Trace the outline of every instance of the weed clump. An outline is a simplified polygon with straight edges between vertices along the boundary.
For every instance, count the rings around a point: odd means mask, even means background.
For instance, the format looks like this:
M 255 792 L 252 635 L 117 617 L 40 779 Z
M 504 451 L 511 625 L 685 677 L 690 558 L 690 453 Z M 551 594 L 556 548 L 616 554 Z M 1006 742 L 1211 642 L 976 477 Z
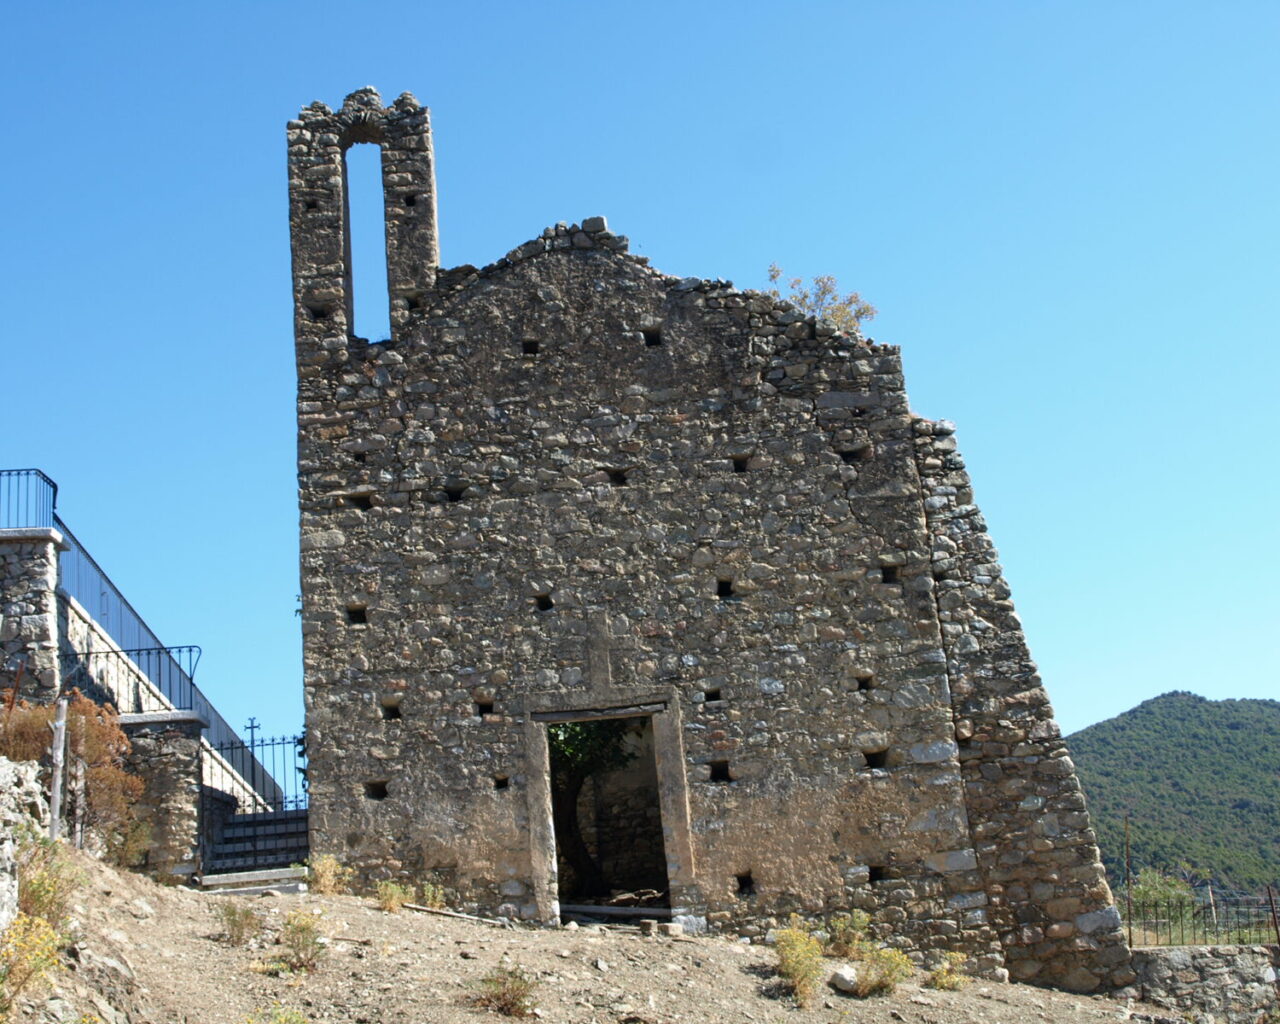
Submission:
M 262 919 L 249 907 L 237 902 L 230 901 L 218 907 L 218 918 L 223 930 L 223 935 L 228 944 L 234 946 L 244 946 L 261 934 L 263 927 Z
M 957 990 L 967 985 L 971 980 L 969 976 L 962 972 L 961 968 L 967 958 L 963 953 L 951 951 L 943 954 L 943 961 L 927 974 L 922 984 L 925 987 L 943 990 Z
M 321 934 L 317 915 L 300 908 L 292 911 L 286 917 L 278 939 L 284 951 L 278 966 L 290 971 L 309 972 L 315 970 L 326 951 L 325 941 Z
M 25 990 L 37 991 L 47 980 L 49 975 L 60 967 L 59 950 L 61 944 L 58 934 L 46 920 L 20 912 L 0 936 L 0 1022 L 10 1022 L 17 998 Z
M 815 1000 L 824 971 L 822 943 L 803 927 L 797 916 L 793 915 L 790 926 L 776 933 L 775 950 L 778 960 L 778 972 L 790 988 L 797 1003 L 803 1007 L 810 1006 Z
M 870 923 L 870 917 L 866 912 L 856 909 L 848 913 L 834 915 L 826 922 L 825 927 L 828 937 L 824 945 L 824 955 L 832 957 L 849 958 L 866 944 L 866 931 Z
M 307 1019 L 301 1011 L 291 1008 L 287 1008 L 279 1003 L 275 1003 L 268 1009 L 255 1011 L 245 1020 L 244 1024 L 307 1024 Z
M 429 882 L 423 882 L 420 887 L 422 904 L 431 909 L 443 909 L 446 905 L 444 888 L 438 884 Z
M 62 930 L 67 921 L 69 905 L 73 895 L 85 882 L 84 876 L 71 860 L 64 845 L 45 836 L 30 826 L 19 830 L 17 836 L 17 867 L 19 896 L 18 907 L 20 912 L 30 917 L 43 919 L 55 932 Z
M 412 887 L 390 880 L 378 881 L 376 888 L 376 898 L 379 908 L 385 912 L 395 913 L 402 909 L 404 904 L 412 901 L 414 894 Z
M 537 983 L 527 972 L 517 967 L 498 967 L 479 980 L 477 990 L 472 999 L 473 1005 L 512 1017 L 526 1017 L 534 1015 L 535 1009 L 533 999 Z
M 332 854 L 324 854 L 308 861 L 308 884 L 311 891 L 320 894 L 331 895 L 349 893 L 355 870 L 345 866 Z
M 877 947 L 868 943 L 865 947 L 851 958 L 858 964 L 858 978 L 855 994 L 860 997 L 894 992 L 898 983 L 910 977 L 914 968 L 907 955 L 900 950 L 887 947 Z

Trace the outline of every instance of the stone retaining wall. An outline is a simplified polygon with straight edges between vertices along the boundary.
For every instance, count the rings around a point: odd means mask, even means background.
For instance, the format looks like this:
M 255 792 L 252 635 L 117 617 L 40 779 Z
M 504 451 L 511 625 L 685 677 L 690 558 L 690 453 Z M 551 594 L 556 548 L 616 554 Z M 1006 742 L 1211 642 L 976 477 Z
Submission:
M 0 756 L 0 931 L 4 930 L 17 914 L 18 895 L 15 833 L 20 826 L 27 824 L 43 829 L 47 824 L 47 808 L 43 791 L 38 783 L 37 766 L 34 762 L 15 763 Z
M 1194 946 L 1133 949 L 1131 962 L 1138 979 L 1125 993 L 1153 1004 L 1175 1010 L 1198 1022 L 1206 1021 L 1206 1014 L 1216 1024 L 1257 1024 L 1280 1007 L 1277 991 L 1277 968 L 1280 964 L 1280 946 Z

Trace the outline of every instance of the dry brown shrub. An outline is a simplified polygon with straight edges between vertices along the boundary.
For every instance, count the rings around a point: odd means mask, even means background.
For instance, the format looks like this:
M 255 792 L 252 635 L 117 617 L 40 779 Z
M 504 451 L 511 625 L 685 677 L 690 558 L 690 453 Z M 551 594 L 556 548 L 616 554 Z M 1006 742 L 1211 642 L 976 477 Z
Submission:
M 78 758 L 86 765 L 84 823 L 114 863 L 128 866 L 136 862 L 146 844 L 146 829 L 137 819 L 135 807 L 144 790 L 143 780 L 125 770 L 125 760 L 131 748 L 114 708 L 97 704 L 76 690 L 70 692 L 66 729 L 68 763 Z M 16 699 L 12 690 L 0 691 L 0 755 L 15 761 L 38 761 L 47 775 L 50 760 L 51 726 L 56 715 L 56 704 L 36 704 Z

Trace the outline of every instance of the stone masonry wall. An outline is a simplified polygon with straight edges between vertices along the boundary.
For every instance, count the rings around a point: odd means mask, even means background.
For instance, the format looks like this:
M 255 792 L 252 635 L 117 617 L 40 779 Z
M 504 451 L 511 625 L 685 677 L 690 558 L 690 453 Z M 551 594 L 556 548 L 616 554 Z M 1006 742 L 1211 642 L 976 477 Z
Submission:
M 813 918 L 862 906 L 879 936 L 916 951 L 962 948 L 988 973 L 1027 951 L 1051 963 L 1038 980 L 1087 989 L 1102 983 L 1113 914 L 1078 798 L 1070 763 L 1046 734 L 1043 752 L 980 750 L 1001 771 L 1030 773 L 1049 813 L 1000 810 L 986 774 L 961 762 L 1033 704 L 1036 728 L 1053 727 L 1046 703 L 1028 702 L 1020 669 L 1003 683 L 1013 642 L 998 586 L 984 593 L 981 543 L 966 532 L 953 577 L 938 555 L 951 528 L 925 499 L 960 490 L 917 448 L 927 433 L 908 407 L 898 350 L 844 334 L 762 294 L 656 273 L 598 218 L 554 227 L 485 269 L 436 267 L 430 160 L 404 164 L 402 150 L 430 154 L 426 115 L 409 96 L 387 110 L 365 89 L 336 113 L 315 105 L 289 126 L 298 368 L 304 651 L 313 852 L 335 854 L 369 877 L 429 875 L 446 880 L 458 902 L 489 911 L 554 920 L 558 904 L 544 723 L 573 718 L 650 716 L 672 904 L 713 928 L 757 934 L 794 911 Z M 381 138 L 388 210 L 415 219 L 430 245 L 397 249 L 391 342 L 371 345 L 350 336 L 341 151 L 356 135 Z M 980 647 L 992 666 L 964 660 L 968 646 L 942 627 L 990 621 L 1002 643 Z M 1063 920 L 1059 899 L 1072 900 L 1071 936 L 1021 932 Z M 393 138 L 388 129 L 408 117 L 420 132 Z M 388 166 L 412 169 L 392 183 Z
M 44 795 L 38 781 L 38 766 L 32 762 L 15 763 L 0 756 L 0 933 L 4 930 L 17 914 L 18 902 L 18 887 L 15 842 L 15 832 L 24 825 L 42 829 L 47 826 L 47 807 Z
M 150 830 L 142 868 L 161 880 L 183 880 L 197 870 L 200 855 L 201 731 L 206 723 L 192 712 L 171 711 L 155 713 L 121 715 L 121 725 L 132 744 L 127 764 L 130 771 L 143 779 L 145 788 L 138 807 L 139 818 Z
M 27 529 L 23 530 L 0 530 L 0 690 L 11 686 L 16 673 L 9 665 L 15 656 L 25 656 L 26 663 L 20 688 L 22 697 L 44 702 L 53 699 L 60 686 L 56 596 L 59 545 L 62 541 L 61 534 L 51 529 Z
M 915 422 L 917 459 L 924 489 L 924 504 L 932 535 L 934 578 L 972 833 L 990 901 L 991 921 L 1000 931 L 1010 973 L 1016 979 L 1082 991 L 1131 984 L 1133 977 L 1126 946 L 1075 771 L 1027 646 L 983 518 L 973 502 L 973 492 L 949 422 Z
M 1131 959 L 1137 978 L 1131 990 L 1136 997 L 1159 1006 L 1166 1007 L 1193 1021 L 1211 1020 L 1220 1024 L 1253 1024 L 1274 1018 L 1280 1003 L 1277 993 L 1277 969 L 1280 965 L 1280 946 L 1218 946 L 1200 947 L 1134 948 Z

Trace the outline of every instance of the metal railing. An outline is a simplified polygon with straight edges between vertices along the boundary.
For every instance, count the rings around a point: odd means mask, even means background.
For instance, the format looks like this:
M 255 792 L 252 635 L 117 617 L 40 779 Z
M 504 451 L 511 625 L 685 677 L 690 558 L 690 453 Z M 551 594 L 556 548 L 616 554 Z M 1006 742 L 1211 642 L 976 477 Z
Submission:
M 57 486 L 48 476 L 38 469 L 0 470 L 0 529 L 50 528 L 54 526 Z
M 1265 897 L 1215 897 L 1211 899 L 1179 898 L 1121 901 L 1119 905 L 1131 946 L 1226 945 L 1248 945 L 1280 943 L 1280 934 L 1274 904 Z
M 64 688 L 76 687 L 99 702 L 110 702 L 122 713 L 152 712 L 171 709 L 192 709 L 198 702 L 193 677 L 202 652 L 198 646 L 140 649 L 99 649 L 64 651 L 60 659 Z
M 264 787 L 260 794 L 269 804 L 277 798 L 280 787 L 192 679 L 199 656 L 199 647 L 170 647 L 162 643 L 56 512 L 57 484 L 39 469 L 0 469 L 0 529 L 55 528 L 63 535 L 65 544 L 58 561 L 58 587 L 77 602 L 115 644 L 116 650 L 69 654 L 71 677 L 96 678 L 94 659 L 125 658 L 174 709 L 194 711 L 209 723 L 204 737 L 236 771 L 243 768 L 246 782 L 253 775 Z M 134 708 L 121 706 L 120 710 L 158 711 L 149 697 L 135 691 Z
M 222 759 L 248 784 L 261 800 L 262 806 L 242 810 L 290 811 L 306 809 L 308 805 L 306 755 L 304 735 L 252 738 L 248 743 L 212 744 L 212 752 Z M 210 776 L 213 788 L 227 792 L 231 787 L 219 785 L 216 774 Z

